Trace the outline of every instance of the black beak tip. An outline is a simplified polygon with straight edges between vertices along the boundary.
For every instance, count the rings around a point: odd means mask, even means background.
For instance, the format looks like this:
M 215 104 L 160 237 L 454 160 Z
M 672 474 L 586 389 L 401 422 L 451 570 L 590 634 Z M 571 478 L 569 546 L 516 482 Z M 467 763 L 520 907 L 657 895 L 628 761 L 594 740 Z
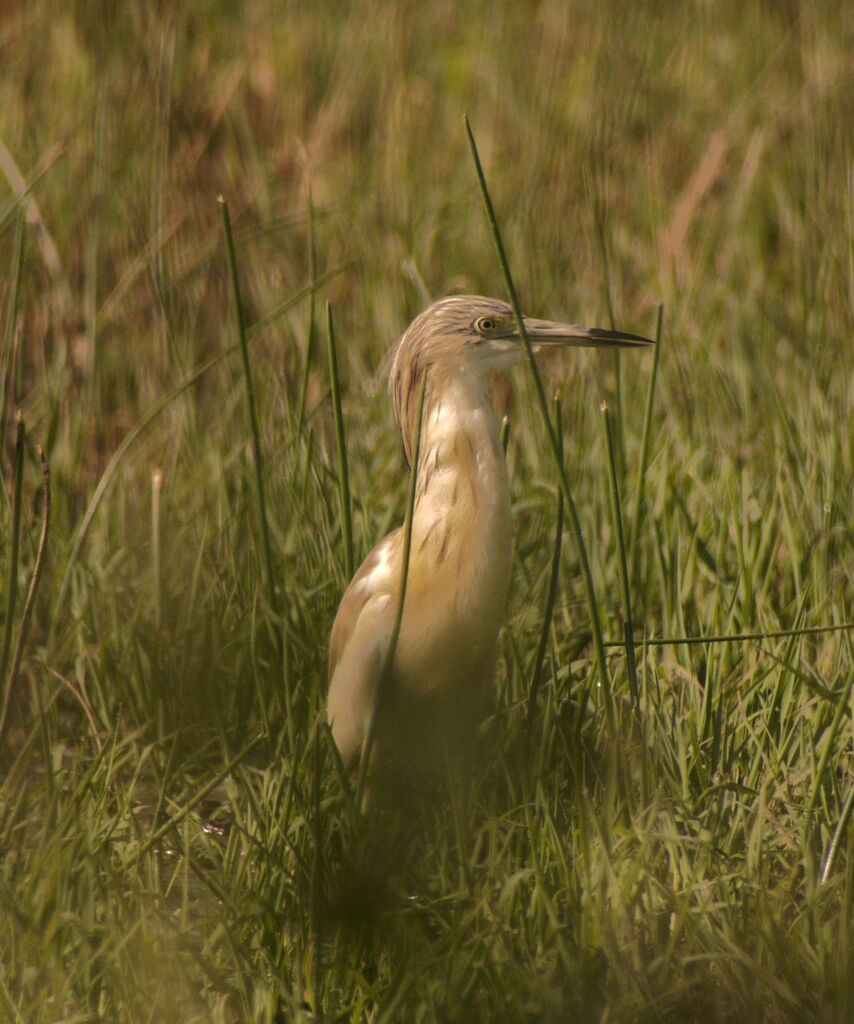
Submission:
M 655 344 L 654 340 L 638 335 L 632 333 L 601 328 L 592 328 L 589 332 L 591 338 L 618 343 L 626 347 L 647 347 Z

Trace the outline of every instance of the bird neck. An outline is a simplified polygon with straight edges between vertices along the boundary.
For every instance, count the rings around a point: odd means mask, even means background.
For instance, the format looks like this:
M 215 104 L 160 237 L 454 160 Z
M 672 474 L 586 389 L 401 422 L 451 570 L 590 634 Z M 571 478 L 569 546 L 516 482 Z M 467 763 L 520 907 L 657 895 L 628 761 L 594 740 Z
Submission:
M 412 525 L 410 576 L 413 603 L 422 598 L 439 616 L 448 615 L 456 641 L 465 634 L 476 647 L 484 635 L 496 635 L 509 588 L 512 558 L 512 532 L 509 484 L 496 416 L 489 403 L 485 380 L 458 377 L 427 393 L 422 428 L 415 507 Z
M 426 396 L 422 427 L 415 519 L 416 525 L 429 529 L 439 517 L 471 518 L 474 525 L 497 512 L 509 519 L 509 489 L 503 452 L 500 444 L 498 421 L 488 399 L 486 380 L 479 376 L 458 374 L 448 379 L 431 381 Z

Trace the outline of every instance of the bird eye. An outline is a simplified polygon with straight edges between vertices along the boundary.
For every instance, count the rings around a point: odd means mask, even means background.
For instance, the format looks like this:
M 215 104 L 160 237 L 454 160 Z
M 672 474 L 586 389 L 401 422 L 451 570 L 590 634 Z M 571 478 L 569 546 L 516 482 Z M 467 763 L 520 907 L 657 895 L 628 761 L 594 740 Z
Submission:
M 489 317 L 480 317 L 475 322 L 475 329 L 480 333 L 489 333 L 493 331 L 496 325 L 494 320 Z

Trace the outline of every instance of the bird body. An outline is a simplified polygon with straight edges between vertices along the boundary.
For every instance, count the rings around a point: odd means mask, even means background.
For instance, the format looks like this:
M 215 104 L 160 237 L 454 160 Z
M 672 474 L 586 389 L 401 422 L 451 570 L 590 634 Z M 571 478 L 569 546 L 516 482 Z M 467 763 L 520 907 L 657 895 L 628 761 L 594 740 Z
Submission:
M 496 415 L 489 405 L 488 374 L 526 358 L 509 305 L 475 295 L 440 299 L 416 318 L 399 343 L 391 372 L 391 389 L 406 456 L 411 461 L 418 437 L 421 388 L 424 396 L 405 603 L 388 682 L 388 703 L 377 726 L 377 757 L 387 762 L 419 766 L 469 758 L 476 726 L 495 673 L 497 640 L 512 575 L 512 529 L 509 485 Z M 399 528 L 382 540 L 366 558 L 345 592 L 334 623 L 330 642 L 328 714 L 333 737 L 345 764 L 353 761 L 364 748 L 377 706 L 381 675 L 390 647 L 403 574 L 404 532 Z M 527 332 L 534 344 L 638 345 L 648 341 L 637 336 L 526 319 Z
M 406 692 L 423 705 L 437 707 L 448 693 L 463 719 L 470 722 L 494 673 L 497 636 L 510 584 L 512 545 L 509 484 L 495 416 L 488 404 L 484 379 L 456 379 L 425 403 L 419 475 L 415 499 L 405 610 L 396 647 L 391 689 L 396 679 L 405 680 Z M 345 763 L 358 753 L 365 741 L 376 699 L 379 676 L 390 638 L 399 596 L 403 562 L 403 529 L 394 530 L 375 547 L 357 572 L 342 601 L 333 629 L 330 657 L 329 717 L 335 741 Z

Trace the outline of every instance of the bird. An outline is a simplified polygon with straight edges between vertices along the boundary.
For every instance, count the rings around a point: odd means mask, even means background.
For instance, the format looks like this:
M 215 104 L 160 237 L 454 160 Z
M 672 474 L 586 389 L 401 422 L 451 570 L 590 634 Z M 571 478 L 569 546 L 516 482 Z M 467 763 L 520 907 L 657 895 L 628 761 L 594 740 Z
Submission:
M 489 400 L 489 376 L 526 360 L 527 351 L 510 304 L 478 295 L 457 295 L 435 301 L 415 318 L 398 341 L 388 381 L 406 460 L 410 467 L 418 444 L 418 457 L 404 603 L 393 657 L 388 662 L 403 577 L 405 532 L 401 526 L 379 541 L 355 573 L 342 598 L 332 627 L 328 656 L 327 718 L 332 737 L 345 767 L 361 761 L 370 743 L 371 773 L 377 765 L 389 778 L 409 779 L 413 772 L 464 771 L 470 765 L 478 723 L 485 711 L 496 671 L 498 638 L 511 581 L 513 538 L 510 489 L 498 418 Z M 638 334 L 523 317 L 525 332 L 535 352 L 552 347 L 646 347 L 654 342 Z

